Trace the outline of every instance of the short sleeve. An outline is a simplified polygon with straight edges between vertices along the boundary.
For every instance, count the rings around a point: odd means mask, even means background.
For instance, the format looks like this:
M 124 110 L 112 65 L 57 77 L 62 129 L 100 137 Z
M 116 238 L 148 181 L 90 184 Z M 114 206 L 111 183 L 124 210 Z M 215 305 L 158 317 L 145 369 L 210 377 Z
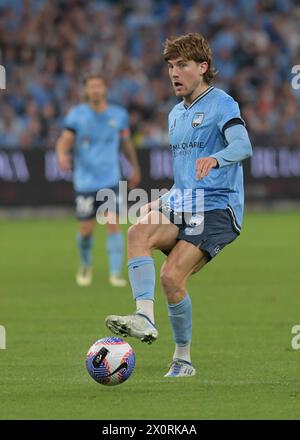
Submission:
M 229 96 L 220 103 L 220 107 L 218 126 L 219 130 L 224 134 L 225 130 L 233 125 L 240 124 L 245 126 L 245 122 L 241 117 L 239 106 L 238 103 L 231 97 Z
M 130 136 L 129 117 L 127 110 L 123 109 L 120 120 L 120 136 L 123 138 L 127 138 Z
M 76 111 L 74 108 L 69 111 L 64 120 L 64 128 L 73 132 L 76 133 L 78 128 L 77 123 L 78 119 L 77 116 Z

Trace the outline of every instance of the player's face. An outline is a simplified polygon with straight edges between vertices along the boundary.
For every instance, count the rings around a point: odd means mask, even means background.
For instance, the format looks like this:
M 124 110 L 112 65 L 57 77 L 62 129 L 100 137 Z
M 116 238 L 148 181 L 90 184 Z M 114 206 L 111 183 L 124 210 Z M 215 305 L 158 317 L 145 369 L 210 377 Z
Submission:
M 88 102 L 95 103 L 97 103 L 102 101 L 107 98 L 106 97 L 106 93 L 107 91 L 106 86 L 103 80 L 99 78 L 92 78 L 88 80 L 87 81 L 85 87 L 85 92 Z
M 186 60 L 181 57 L 180 58 L 169 60 L 168 63 L 169 74 L 176 96 L 180 97 L 184 97 L 193 96 L 193 94 L 197 93 L 197 89 L 203 85 L 203 75 L 207 69 L 207 62 L 197 63 L 192 60 Z

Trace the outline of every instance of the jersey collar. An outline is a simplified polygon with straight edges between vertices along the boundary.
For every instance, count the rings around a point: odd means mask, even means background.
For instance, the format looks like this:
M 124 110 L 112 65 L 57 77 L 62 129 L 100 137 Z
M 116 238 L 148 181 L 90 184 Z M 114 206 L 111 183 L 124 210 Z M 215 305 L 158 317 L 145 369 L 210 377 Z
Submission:
M 192 101 L 192 103 L 188 106 L 185 104 L 183 104 L 185 109 L 187 110 L 189 109 L 201 99 L 205 96 L 212 90 L 215 88 L 212 86 L 205 90 L 205 91 Z

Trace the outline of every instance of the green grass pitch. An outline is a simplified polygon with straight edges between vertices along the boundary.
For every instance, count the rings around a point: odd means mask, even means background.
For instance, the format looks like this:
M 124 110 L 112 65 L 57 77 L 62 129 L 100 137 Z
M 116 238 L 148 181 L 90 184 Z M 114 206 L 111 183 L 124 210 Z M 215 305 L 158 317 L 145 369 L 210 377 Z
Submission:
M 132 377 L 124 384 L 114 387 L 101 386 L 92 380 L 85 369 L 85 355 L 90 345 L 97 339 L 110 334 L 104 325 L 105 316 L 111 313 L 126 314 L 134 311 L 130 290 L 110 287 L 107 281 L 107 264 L 104 229 L 98 225 L 94 248 L 94 283 L 89 289 L 75 286 L 74 277 L 78 262 L 75 244 L 76 223 L 73 219 L 45 220 L 0 220 L 1 271 L 0 324 L 6 327 L 8 349 L 0 351 L 0 419 L 239 419 L 289 419 L 300 418 L 300 352 L 291 348 L 291 328 L 300 322 L 300 257 L 299 212 L 286 213 L 248 214 L 245 218 L 243 232 L 239 239 L 223 250 L 215 260 L 190 280 L 189 289 L 193 302 L 193 362 L 199 373 L 193 378 L 165 379 L 164 375 L 173 352 L 173 344 L 163 295 L 158 281 L 156 291 L 156 318 L 160 334 L 158 341 L 151 346 L 129 339 L 136 353 L 136 366 Z M 165 256 L 157 252 L 155 256 L 158 270 Z

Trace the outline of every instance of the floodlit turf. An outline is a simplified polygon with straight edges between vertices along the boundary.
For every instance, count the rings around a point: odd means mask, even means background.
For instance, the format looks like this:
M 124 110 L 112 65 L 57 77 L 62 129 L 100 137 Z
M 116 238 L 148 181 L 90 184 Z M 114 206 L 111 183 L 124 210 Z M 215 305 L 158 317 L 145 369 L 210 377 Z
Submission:
M 156 292 L 156 317 L 160 335 L 158 341 L 151 346 L 129 339 L 136 353 L 136 368 L 131 378 L 123 384 L 115 387 L 101 386 L 92 380 L 85 369 L 85 355 L 90 345 L 97 339 L 110 334 L 103 323 L 106 315 L 111 313 L 124 314 L 134 311 L 130 290 L 110 287 L 107 281 L 107 260 L 105 254 L 105 239 L 103 227 L 98 226 L 94 251 L 94 282 L 91 288 L 78 288 L 73 281 L 77 267 L 77 255 L 75 245 L 76 224 L 74 220 L 14 220 L 0 221 L 1 270 L 0 323 L 5 326 L 7 334 L 7 350 L 0 350 L 0 419 L 225 419 L 300 418 L 300 351 L 291 349 L 292 327 L 300 322 L 300 213 L 248 214 L 245 218 L 243 234 L 236 242 L 228 247 L 200 273 L 191 278 L 189 289 L 193 302 L 194 329 L 193 334 L 193 362 L 199 373 L 194 377 L 185 379 L 164 379 L 173 350 L 173 346 L 164 299 L 158 282 Z M 163 260 L 163 255 L 156 253 L 157 271 Z

